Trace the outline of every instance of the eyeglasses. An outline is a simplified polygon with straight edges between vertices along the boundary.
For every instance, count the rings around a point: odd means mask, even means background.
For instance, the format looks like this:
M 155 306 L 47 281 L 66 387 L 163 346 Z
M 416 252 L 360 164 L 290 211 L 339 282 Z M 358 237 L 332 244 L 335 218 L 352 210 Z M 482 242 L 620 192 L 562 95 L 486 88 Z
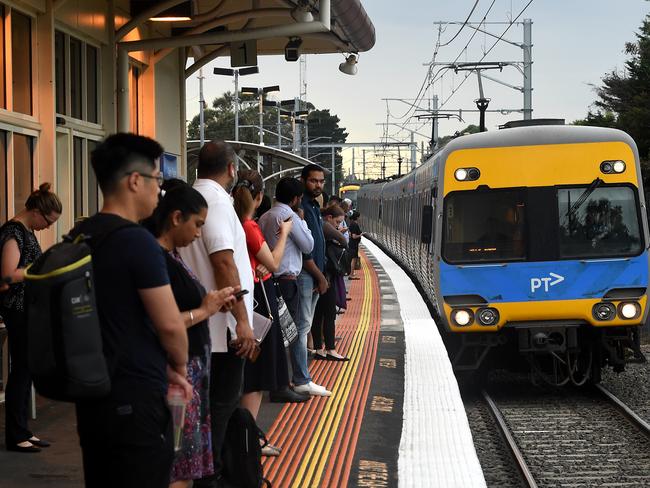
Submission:
M 39 212 L 47 224 L 47 227 L 49 227 L 55 223 L 56 221 L 56 219 L 52 220 L 41 210 L 39 208 Z
M 326 179 L 318 179 L 311 178 L 307 179 L 307 181 L 313 184 L 324 184 L 325 180 Z
M 162 186 L 163 182 L 164 182 L 164 178 L 163 174 L 153 175 L 149 175 L 141 173 L 137 171 L 133 171 L 125 173 L 126 176 L 129 176 L 135 173 L 139 174 L 142 177 L 148 179 L 156 179 L 158 187 Z

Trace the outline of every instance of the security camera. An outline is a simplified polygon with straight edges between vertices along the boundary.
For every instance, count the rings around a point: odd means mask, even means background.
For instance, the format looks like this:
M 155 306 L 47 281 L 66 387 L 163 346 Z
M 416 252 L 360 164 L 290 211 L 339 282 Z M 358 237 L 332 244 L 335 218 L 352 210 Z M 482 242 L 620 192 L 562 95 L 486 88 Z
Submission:
M 294 62 L 298 60 L 300 56 L 300 47 L 302 43 L 302 39 L 298 37 L 293 37 L 295 38 L 290 38 L 289 42 L 285 45 L 285 60 L 287 61 Z

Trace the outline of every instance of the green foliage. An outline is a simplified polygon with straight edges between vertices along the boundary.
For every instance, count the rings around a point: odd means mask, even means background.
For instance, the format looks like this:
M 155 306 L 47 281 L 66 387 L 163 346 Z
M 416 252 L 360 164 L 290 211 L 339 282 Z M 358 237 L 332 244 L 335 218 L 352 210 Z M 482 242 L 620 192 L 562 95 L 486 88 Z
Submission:
M 480 127 L 474 124 L 470 124 L 461 131 L 457 131 L 452 135 L 442 137 L 438 139 L 438 144 L 436 148 L 441 149 L 448 143 L 452 140 L 463 135 L 472 134 L 480 132 Z
M 211 107 L 204 110 L 205 132 L 205 140 L 219 139 L 224 140 L 234 140 L 234 125 L 235 121 L 234 104 L 234 94 L 229 91 L 214 100 Z M 308 131 L 310 141 L 319 138 L 315 143 L 345 142 L 348 134 L 344 128 L 339 126 L 340 120 L 337 116 L 330 113 L 329 109 L 317 110 L 312 104 L 308 103 L 306 108 L 312 110 L 308 117 Z M 239 115 L 239 141 L 259 143 L 259 133 L 256 127 L 241 127 L 246 125 L 259 126 L 259 107 L 257 97 L 243 95 Z M 277 107 L 264 107 L 263 120 L 264 128 L 277 134 L 278 124 Z M 331 168 L 331 153 L 329 149 L 315 148 L 310 150 L 310 158 L 328 168 Z M 292 129 L 290 119 L 282 117 L 281 128 L 281 135 L 290 139 L 282 139 L 283 150 L 291 151 Z M 199 128 L 199 115 L 196 115 L 188 125 L 188 140 L 196 140 L 200 139 Z M 336 177 L 337 187 L 343 180 L 342 159 L 341 150 L 337 149 L 335 153 Z M 265 133 L 264 138 L 265 144 L 277 147 L 277 135 Z M 326 191 L 330 192 L 331 185 L 329 175 Z M 311 158 L 314 155 L 321 152 L 326 153 Z
M 589 111 L 587 117 L 574 123 L 580 125 L 591 125 L 618 128 L 630 134 L 637 144 L 642 162 L 642 167 L 647 186 L 650 175 L 650 165 L 649 161 L 650 157 L 650 15 L 645 16 L 635 42 L 626 43 L 624 52 L 629 56 L 625 64 L 624 72 L 613 71 L 605 75 L 602 79 L 602 85 L 596 88 L 597 100 L 593 103 L 594 110 Z

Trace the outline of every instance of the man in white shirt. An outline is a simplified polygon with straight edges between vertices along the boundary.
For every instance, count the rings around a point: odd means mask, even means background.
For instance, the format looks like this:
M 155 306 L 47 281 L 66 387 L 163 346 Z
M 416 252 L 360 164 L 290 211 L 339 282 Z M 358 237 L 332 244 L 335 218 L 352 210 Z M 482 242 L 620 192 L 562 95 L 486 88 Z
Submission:
M 214 477 L 194 481 L 194 487 L 214 486 L 215 480 L 219 487 L 222 468 L 221 453 L 229 418 L 239 403 L 242 388 L 245 357 L 250 358 L 256 346 L 251 327 L 253 311 L 253 275 L 247 250 L 245 234 L 233 207 L 229 192 L 236 182 L 238 166 L 236 154 L 230 145 L 224 142 L 207 142 L 199 152 L 198 175 L 194 188 L 202 194 L 208 203 L 208 212 L 205 224 L 202 228 L 202 235 L 189 246 L 180 250 L 181 257 L 193 271 L 207 290 L 221 289 L 226 286 L 241 286 L 241 290 L 249 291 L 236 304 L 230 312 L 220 312 L 210 317 L 209 322 L 212 349 L 210 383 L 210 402 L 213 458 L 215 473 Z

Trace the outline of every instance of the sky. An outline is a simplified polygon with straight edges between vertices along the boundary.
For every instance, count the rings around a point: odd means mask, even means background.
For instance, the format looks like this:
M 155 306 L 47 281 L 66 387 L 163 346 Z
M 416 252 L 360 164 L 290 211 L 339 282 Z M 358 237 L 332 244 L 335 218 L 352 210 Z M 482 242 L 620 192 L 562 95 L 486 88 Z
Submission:
M 393 124 L 386 133 L 381 123 L 400 124 L 418 132 L 414 137 L 419 145 L 431 132 L 431 123 L 404 116 L 409 106 L 397 101 L 385 102 L 385 98 L 415 99 L 425 79 L 440 34 L 440 44 L 444 44 L 456 34 L 460 26 L 448 24 L 441 33 L 434 22 L 465 21 L 476 0 L 401 0 L 361 0 L 376 30 L 376 44 L 369 52 L 360 53 L 357 76 L 344 75 L 337 68 L 344 59 L 342 54 L 308 55 L 307 60 L 307 100 L 320 109 L 328 108 L 341 119 L 340 125 L 348 130 L 348 142 L 380 142 L 387 139 L 409 141 L 410 133 Z M 594 88 L 606 73 L 624 68 L 626 42 L 634 40 L 643 19 L 650 11 L 650 2 L 643 0 L 534 0 L 518 19 L 532 18 L 532 89 L 533 118 L 564 118 L 567 122 L 584 117 L 595 98 Z M 444 110 L 475 109 L 474 101 L 478 96 L 478 82 L 475 74 L 462 81 L 466 74 L 447 71 L 444 76 L 424 91 L 420 106 L 427 108 L 432 95 L 437 95 L 441 102 L 448 98 Z M 258 57 L 260 74 L 241 78 L 239 84 L 249 86 L 280 85 L 279 99 L 289 99 L 299 95 L 299 63 L 288 63 L 280 56 Z M 436 62 L 451 62 L 460 54 L 459 62 L 479 60 L 497 39 L 478 33 L 463 52 L 473 31 L 466 26 L 451 44 L 437 49 Z M 490 22 L 507 22 L 518 16 L 529 0 L 479 0 L 470 21 L 480 22 L 492 4 L 486 20 Z M 489 109 L 522 109 L 523 93 L 484 79 L 485 97 L 491 99 Z M 232 78 L 212 75 L 213 66 L 229 67 L 229 57 L 212 61 L 205 69 L 204 95 L 207 102 L 234 88 Z M 502 41 L 485 57 L 484 61 L 522 61 L 522 49 Z M 465 112 L 462 121 L 440 120 L 439 136 L 450 135 L 472 123 L 478 125 L 478 114 Z M 198 80 L 195 74 L 187 80 L 187 119 L 191 120 L 199 111 Z M 513 67 L 505 67 L 502 72 L 492 71 L 487 74 L 515 86 L 523 85 L 522 74 Z M 506 114 L 488 113 L 486 119 L 487 130 L 495 130 L 506 121 L 523 118 L 519 113 Z M 368 151 L 367 176 L 378 176 L 378 161 L 385 155 Z M 513 25 L 503 38 L 518 43 L 523 42 L 523 26 Z M 489 25 L 487 30 L 500 36 L 508 25 Z M 350 169 L 352 149 L 343 152 L 346 174 Z M 355 150 L 356 170 L 360 176 L 360 149 Z M 393 165 L 396 154 L 388 154 L 388 159 Z

